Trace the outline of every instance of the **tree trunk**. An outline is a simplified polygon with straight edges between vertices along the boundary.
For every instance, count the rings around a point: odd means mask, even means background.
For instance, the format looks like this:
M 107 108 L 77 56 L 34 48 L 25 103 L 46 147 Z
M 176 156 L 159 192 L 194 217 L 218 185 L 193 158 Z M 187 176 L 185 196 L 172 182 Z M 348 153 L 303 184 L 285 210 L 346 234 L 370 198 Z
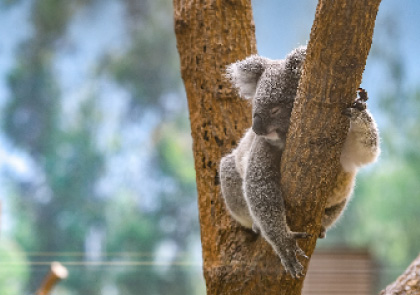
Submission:
M 294 280 L 284 274 L 279 259 L 265 240 L 241 228 L 227 215 L 221 195 L 217 170 L 221 156 L 229 152 L 236 144 L 246 128 L 251 126 L 251 111 L 247 103 L 239 99 L 223 76 L 226 65 L 256 52 L 254 27 L 250 0 L 174 0 L 175 28 L 181 63 L 181 71 L 188 99 L 190 115 L 197 182 L 203 254 L 203 268 L 208 294 L 238 295 L 259 294 L 284 294 L 291 295 L 300 294 L 303 280 Z M 348 126 L 340 111 L 355 98 L 355 91 L 359 84 L 370 47 L 375 19 L 380 0 L 364 1 L 345 0 L 341 1 L 320 0 L 311 34 L 306 64 L 293 114 L 285 152 L 282 161 L 282 183 L 288 209 L 288 219 L 292 230 L 307 231 L 314 234 L 312 239 L 299 245 L 309 254 L 313 252 L 325 203 L 326 192 L 331 188 L 338 172 L 341 147 Z
M 420 256 L 418 256 L 407 269 L 395 282 L 391 284 L 384 290 L 379 295 L 420 295 Z
M 282 160 L 281 173 L 282 177 L 281 182 L 286 204 L 288 222 L 292 231 L 304 231 L 313 234 L 313 238 L 299 243 L 306 254 L 311 255 L 315 247 L 327 198 L 337 184 L 337 179 L 341 172 L 340 155 L 350 122 L 340 113 L 353 102 L 356 96 L 356 90 L 360 84 L 372 40 L 374 24 L 381 0 L 363 1 L 345 0 L 341 1 L 321 0 L 318 5 L 315 19 L 312 29 L 305 64 L 292 114 L 291 123 Z M 281 294 L 299 294 L 303 280 L 296 282 L 297 286 Z

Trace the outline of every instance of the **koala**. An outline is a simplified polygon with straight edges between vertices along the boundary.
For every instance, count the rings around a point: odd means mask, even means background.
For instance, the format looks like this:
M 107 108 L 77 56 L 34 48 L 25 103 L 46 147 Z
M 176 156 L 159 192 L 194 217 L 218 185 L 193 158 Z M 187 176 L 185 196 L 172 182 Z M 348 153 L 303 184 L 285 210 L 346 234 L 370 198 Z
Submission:
M 280 184 L 281 183 L 280 164 L 290 123 L 291 114 L 306 53 L 306 47 L 299 47 L 286 56 L 285 60 L 271 60 L 254 54 L 244 60 L 232 64 L 227 67 L 227 76 L 242 98 L 252 100 L 252 127 L 248 129 L 236 148 L 232 152 L 221 159 L 220 170 L 221 191 L 227 208 L 231 216 L 244 227 L 262 235 L 278 255 L 285 270 L 294 278 L 302 276 L 303 268 L 297 257 L 302 256 L 306 258 L 304 251 L 299 248 L 296 240 L 311 236 L 304 232 L 294 232 L 290 230 L 286 221 L 285 207 Z M 371 114 L 367 111 L 365 101 L 360 100 L 342 113 L 350 118 L 350 125 L 340 158 L 341 169 L 336 181 L 335 188 L 328 197 L 319 237 L 325 237 L 327 228 L 331 227 L 343 211 L 353 190 L 357 169 L 376 160 L 380 152 L 377 126 Z M 368 99 L 364 92 L 363 97 Z

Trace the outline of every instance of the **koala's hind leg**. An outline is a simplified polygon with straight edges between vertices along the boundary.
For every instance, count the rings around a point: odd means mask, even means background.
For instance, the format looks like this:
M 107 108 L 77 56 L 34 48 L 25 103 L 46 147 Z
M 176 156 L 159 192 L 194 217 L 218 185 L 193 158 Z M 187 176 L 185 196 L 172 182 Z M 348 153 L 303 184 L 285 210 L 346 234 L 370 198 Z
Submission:
M 329 227 L 338 219 L 342 212 L 345 207 L 347 200 L 345 199 L 340 203 L 325 209 L 325 212 L 322 221 L 321 232 L 320 230 L 319 238 L 325 238 L 326 236 L 326 229 Z
M 236 169 L 235 157 L 231 154 L 222 158 L 220 166 L 220 175 L 222 194 L 228 209 L 233 217 L 243 226 L 248 228 L 252 228 L 252 219 L 249 212 L 248 206 L 243 196 L 242 181 L 241 177 Z

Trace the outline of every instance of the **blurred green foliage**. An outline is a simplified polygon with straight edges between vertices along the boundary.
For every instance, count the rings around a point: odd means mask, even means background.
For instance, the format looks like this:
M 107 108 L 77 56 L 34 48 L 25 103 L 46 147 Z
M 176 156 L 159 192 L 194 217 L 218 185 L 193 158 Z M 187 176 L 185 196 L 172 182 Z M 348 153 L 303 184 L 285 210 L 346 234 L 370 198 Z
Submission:
M 170 99 L 182 100 L 179 94 L 181 87 L 171 19 L 167 18 L 171 8 L 166 1 L 116 1 L 125 10 L 128 45 L 121 51 L 116 52 L 103 49 L 96 58 L 91 84 L 106 78 L 129 93 L 128 106 L 120 110 L 119 121 L 113 123 L 121 133 L 112 135 L 110 144 L 100 145 L 99 141 L 110 131 L 103 130 L 101 124 L 107 123 L 108 107 L 98 91 L 92 90 L 80 95 L 70 112 L 65 106 L 67 97 L 62 90 L 56 66 L 60 55 L 69 46 L 66 35 L 72 22 L 81 12 L 94 14 L 99 4 L 95 1 L 77 1 L 35 0 L 30 7 L 30 20 L 33 30 L 31 36 L 22 42 L 15 57 L 15 64 L 8 76 L 9 96 L 3 110 L 2 128 L 9 141 L 33 161 L 33 174 L 30 179 L 7 175 L 14 184 L 8 189 L 13 223 L 11 236 L 19 246 L 1 248 L 2 263 L 15 262 L 19 265 L 9 278 L 13 282 L 2 294 L 30 293 L 36 290 L 48 270 L 48 261 L 59 260 L 64 264 L 72 262 L 69 266 L 70 277 L 59 286 L 65 294 L 116 294 L 139 294 L 139 290 L 145 294 L 192 294 L 197 287 L 197 275 L 201 276 L 199 269 L 193 272 L 175 265 L 180 258 L 188 260 L 190 256 L 184 254 L 198 238 L 195 178 L 192 162 L 191 141 L 185 107 L 168 109 L 165 97 L 169 95 Z M 123 131 L 143 123 L 150 130 L 147 136 L 154 139 L 148 143 L 150 152 L 141 164 L 150 169 L 145 180 L 133 174 L 126 178 L 168 184 L 156 188 L 149 192 L 136 190 L 124 178 L 120 181 L 128 187 L 117 187 L 106 193 L 100 189 L 100 185 L 116 167 L 112 162 L 123 154 L 135 155 L 142 147 L 128 144 L 133 134 Z M 161 266 L 152 267 L 154 261 L 165 260 L 165 253 L 157 253 L 161 245 L 169 245 L 168 255 L 173 257 Z M 141 122 L 149 111 L 161 118 L 156 125 Z M 18 248 L 28 255 L 28 264 Z M 158 11 L 151 15 L 146 11 Z
M 0 245 L 0 258 L 3 266 L 8 268 L 0 268 L 0 294 L 22 294 L 24 290 L 22 282 L 28 279 L 29 274 L 29 270 L 26 264 L 27 260 L 25 256 L 22 252 L 19 246 L 13 242 L 9 240 L 2 239 L 2 243 Z

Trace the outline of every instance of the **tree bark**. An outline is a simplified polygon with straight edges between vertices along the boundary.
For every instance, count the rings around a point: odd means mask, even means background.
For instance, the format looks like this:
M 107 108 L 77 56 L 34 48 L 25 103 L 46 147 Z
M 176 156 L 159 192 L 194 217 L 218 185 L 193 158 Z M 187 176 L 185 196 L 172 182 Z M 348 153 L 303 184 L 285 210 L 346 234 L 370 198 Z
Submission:
M 386 289 L 381 292 L 380 295 L 420 295 L 420 256 L 418 256 L 401 276 L 393 283 L 386 287 Z
M 314 235 L 311 240 L 301 241 L 300 245 L 307 255 L 312 255 L 319 232 L 327 196 L 332 192 L 342 174 L 340 159 L 342 148 L 350 122 L 340 113 L 353 102 L 356 96 L 356 90 L 360 85 L 366 61 L 371 45 L 375 21 L 381 0 L 363 1 L 345 0 L 341 1 L 327 0 L 319 0 L 315 19 L 312 29 L 307 51 L 307 55 L 293 111 L 281 168 L 281 183 L 286 202 L 286 210 L 290 227 L 294 231 L 305 231 Z M 295 282 L 296 286 L 281 294 L 300 294 L 303 280 Z
M 250 105 L 238 97 L 224 76 L 227 65 L 256 53 L 255 31 L 250 0 L 210 1 L 174 0 L 174 13 L 177 44 L 181 62 L 181 72 L 187 94 L 191 125 L 197 184 L 203 258 L 203 268 L 208 294 L 242 294 L 242 284 L 254 279 L 244 270 L 252 252 L 247 249 L 256 247 L 249 240 L 252 235 L 240 229 L 227 214 L 220 192 L 218 169 L 221 157 L 235 147 L 239 139 L 251 123 L 251 112 Z
M 247 103 L 239 99 L 224 77 L 226 65 L 256 53 L 254 26 L 250 0 L 174 0 L 175 28 L 181 63 L 181 70 L 189 105 L 197 183 L 203 255 L 203 268 L 208 294 L 238 295 L 259 294 L 284 294 L 291 295 L 300 294 L 303 280 L 294 280 L 289 276 L 284 275 L 279 259 L 265 240 L 241 228 L 227 214 L 220 193 L 218 166 L 221 157 L 232 149 L 251 122 L 251 111 Z M 341 110 L 354 99 L 356 89 L 361 81 L 362 74 L 371 43 L 375 18 L 380 0 L 364 1 L 345 0 L 341 1 L 320 0 L 308 47 L 307 59 L 292 117 L 292 121 L 282 162 L 282 183 L 288 210 L 288 221 L 294 231 L 309 231 L 314 237 L 300 246 L 309 254 L 313 253 L 325 204 L 326 193 L 333 185 L 339 170 L 339 158 L 348 123 L 341 114 Z M 304 261 L 305 271 L 309 263 Z

